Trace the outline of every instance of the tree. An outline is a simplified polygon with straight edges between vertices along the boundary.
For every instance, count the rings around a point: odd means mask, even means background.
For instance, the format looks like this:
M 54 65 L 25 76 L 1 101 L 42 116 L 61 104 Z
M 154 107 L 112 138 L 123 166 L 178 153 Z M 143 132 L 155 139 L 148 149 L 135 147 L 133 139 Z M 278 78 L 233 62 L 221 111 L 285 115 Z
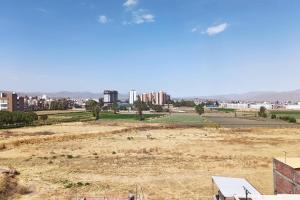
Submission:
M 176 107 L 194 107 L 195 105 L 194 101 L 180 100 L 182 101 L 177 101 L 173 103 L 173 106 Z
M 276 114 L 272 114 L 271 117 L 271 119 L 276 119 L 277 118 Z
M 263 105 L 262 107 L 261 105 L 260 110 L 258 113 L 259 117 L 261 117 L 266 118 L 267 116 L 266 109 Z
M 137 110 L 138 116 L 140 121 L 144 120 L 143 113 L 143 109 L 144 105 L 142 101 L 141 100 L 140 95 L 139 97 L 138 95 L 137 100 L 138 101 L 134 102 L 134 105 Z
M 154 111 L 159 112 L 163 112 L 163 107 L 160 105 L 153 105 L 152 108 Z
M 204 112 L 204 106 L 201 104 L 199 104 L 195 106 L 195 111 L 200 115 L 202 115 Z
M 113 103 L 112 105 L 112 109 L 115 115 L 116 113 L 117 115 L 118 108 L 118 104 L 117 103 Z
M 87 111 L 93 111 L 94 109 L 98 104 L 95 100 L 88 100 L 86 103 L 85 107 Z
M 103 98 L 100 98 L 99 101 L 98 106 L 99 104 L 100 109 L 104 106 L 104 102 Z
M 101 110 L 99 106 L 97 105 L 95 106 L 94 107 L 92 113 L 93 111 L 93 115 L 97 121 L 100 117 L 100 110 Z

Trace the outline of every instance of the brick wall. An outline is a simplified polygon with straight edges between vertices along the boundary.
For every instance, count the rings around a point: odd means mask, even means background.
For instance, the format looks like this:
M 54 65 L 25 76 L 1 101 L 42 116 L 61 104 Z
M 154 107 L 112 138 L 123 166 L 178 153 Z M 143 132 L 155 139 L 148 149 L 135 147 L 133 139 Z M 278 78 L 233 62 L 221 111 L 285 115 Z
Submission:
M 294 169 L 290 166 L 275 159 L 274 158 L 273 163 L 274 189 L 274 193 L 277 194 L 300 194 L 300 171 L 296 169 Z

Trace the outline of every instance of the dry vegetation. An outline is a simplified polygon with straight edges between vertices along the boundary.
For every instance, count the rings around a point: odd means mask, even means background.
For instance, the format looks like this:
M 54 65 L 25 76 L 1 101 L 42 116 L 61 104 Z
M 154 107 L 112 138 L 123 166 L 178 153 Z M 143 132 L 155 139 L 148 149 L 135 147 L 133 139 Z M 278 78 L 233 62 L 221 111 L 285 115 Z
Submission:
M 134 190 L 136 185 L 142 185 L 146 199 L 210 199 L 212 193 L 211 180 L 211 175 L 221 175 L 243 177 L 247 178 L 262 192 L 267 194 L 272 193 L 272 157 L 283 156 L 283 151 L 287 151 L 289 156 L 300 156 L 299 142 L 300 138 L 300 129 L 224 129 L 175 127 L 177 126 L 166 127 L 157 124 L 125 123 L 72 123 L 57 125 L 6 130 L 0 131 L 0 148 L 0 167 L 13 166 L 21 172 L 19 178 L 26 187 L 33 188 L 31 194 L 13 197 L 17 199 L 70 199 L 77 195 L 101 196 L 105 195 L 112 196 L 126 196 L 129 190 Z

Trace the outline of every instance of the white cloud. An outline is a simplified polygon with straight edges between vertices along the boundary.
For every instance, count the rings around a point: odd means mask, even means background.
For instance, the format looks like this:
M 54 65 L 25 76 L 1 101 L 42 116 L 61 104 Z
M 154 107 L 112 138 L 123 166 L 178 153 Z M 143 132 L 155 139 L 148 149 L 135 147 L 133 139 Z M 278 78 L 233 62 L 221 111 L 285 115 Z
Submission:
M 109 18 L 108 20 L 107 16 L 103 15 L 99 15 L 101 16 L 98 16 L 98 22 L 102 24 L 105 24 L 109 22 Z
M 193 31 L 193 33 L 198 31 L 198 29 L 199 28 L 195 27 L 191 30 L 192 33 Z
M 138 0 L 126 0 L 126 1 L 123 5 L 123 6 L 128 7 L 132 7 L 138 4 Z
M 207 28 L 206 31 L 203 32 L 203 33 L 208 35 L 210 36 L 218 34 L 224 31 L 228 28 L 229 24 L 227 23 L 223 23 L 218 25 L 212 26 Z
M 140 9 L 136 11 L 133 11 L 132 14 L 132 23 L 137 24 L 141 24 L 146 23 L 155 22 L 155 16 L 147 11 L 148 10 Z

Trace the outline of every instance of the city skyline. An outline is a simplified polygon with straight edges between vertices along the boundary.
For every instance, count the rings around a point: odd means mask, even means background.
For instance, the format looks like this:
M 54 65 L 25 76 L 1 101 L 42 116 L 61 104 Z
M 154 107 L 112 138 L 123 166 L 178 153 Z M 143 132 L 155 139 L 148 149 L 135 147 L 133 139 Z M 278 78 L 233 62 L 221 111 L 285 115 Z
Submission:
M 124 94 L 134 88 L 138 91 L 156 91 L 163 89 L 175 97 L 196 96 L 207 96 L 221 94 L 243 93 L 253 91 L 292 91 L 300 88 L 300 72 L 298 54 L 300 50 L 300 39 L 299 12 L 300 2 L 295 0 L 283 1 L 275 1 L 271 0 L 242 2 L 237 0 L 223 1 L 194 0 L 187 2 L 177 0 L 173 1 L 165 0 L 158 2 L 143 0 L 96 1 L 92 0 L 73 1 L 69 0 L 53 1 L 45 0 L 41 1 L 33 0 L 27 1 L 3 0 L 0 7 L 0 65 L 1 71 L 0 90 L 32 92 L 83 91 L 100 92 L 107 88 L 114 88 Z

